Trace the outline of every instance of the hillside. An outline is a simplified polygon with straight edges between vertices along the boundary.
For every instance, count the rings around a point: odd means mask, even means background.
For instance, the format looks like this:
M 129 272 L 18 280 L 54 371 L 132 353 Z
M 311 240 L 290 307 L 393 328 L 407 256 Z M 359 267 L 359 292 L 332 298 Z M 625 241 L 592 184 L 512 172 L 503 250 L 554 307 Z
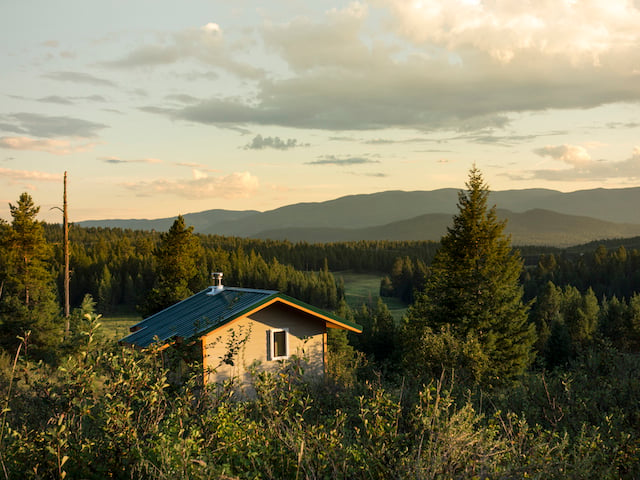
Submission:
M 208 230 L 215 229 L 219 223 L 227 221 L 238 221 L 247 216 L 252 216 L 261 212 L 255 211 L 234 211 L 215 209 L 196 213 L 189 213 L 183 215 L 187 224 L 194 226 L 196 231 L 203 233 Z M 157 219 L 120 219 L 90 220 L 77 223 L 83 227 L 96 227 L 119 228 L 137 230 L 148 230 L 165 231 L 169 229 L 176 217 L 168 217 Z
M 571 246 L 603 239 L 636 237 L 640 235 L 640 224 L 621 224 L 585 217 L 566 215 L 542 209 L 531 210 L 523 213 L 515 213 L 508 210 L 498 209 L 499 218 L 507 220 L 507 233 L 512 235 L 513 245 L 545 245 L 561 247 Z M 320 243 L 365 240 L 429 240 L 438 241 L 446 232 L 453 216 L 444 214 L 426 214 L 414 218 L 376 227 L 358 229 L 308 228 L 273 229 L 261 232 L 253 237 L 262 239 L 287 240 L 294 242 L 304 241 L 312 243 Z
M 457 212 L 458 189 L 441 189 L 430 191 L 390 191 L 371 194 L 347 196 L 324 202 L 295 204 L 264 212 L 215 210 L 185 214 L 185 221 L 199 233 L 246 237 L 269 238 L 319 242 L 376 239 L 411 240 L 417 239 L 438 240 L 445 230 L 451 216 Z M 491 192 L 490 203 L 508 212 L 509 230 L 516 244 L 529 244 L 563 246 L 603 239 L 634 236 L 640 233 L 640 210 L 631 207 L 640 203 L 640 188 L 587 190 L 568 193 L 544 189 L 515 190 Z M 152 220 L 98 220 L 79 222 L 80 226 L 100 226 L 163 231 L 169 229 L 174 217 Z

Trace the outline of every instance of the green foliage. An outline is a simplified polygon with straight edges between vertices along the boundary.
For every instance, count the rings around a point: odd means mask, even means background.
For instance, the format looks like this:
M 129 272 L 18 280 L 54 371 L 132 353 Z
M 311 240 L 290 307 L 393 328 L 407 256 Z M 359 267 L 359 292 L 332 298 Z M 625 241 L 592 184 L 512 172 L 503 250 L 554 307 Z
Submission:
M 368 305 L 364 304 L 353 315 L 355 322 L 363 326 L 363 333 L 351 336 L 351 343 L 360 351 L 368 355 L 370 359 L 376 363 L 379 367 L 391 367 L 396 365 L 400 361 L 399 356 L 399 348 L 398 329 L 395 321 L 391 313 L 385 304 L 379 296 L 376 301 L 375 305 Z
M 454 333 L 450 325 L 442 325 L 437 332 L 428 327 L 424 329 L 419 337 L 411 338 L 405 338 L 405 357 L 403 358 L 405 371 L 413 375 L 417 378 L 437 378 L 449 371 L 455 371 L 457 377 L 462 379 L 465 384 L 470 384 L 481 381 L 486 378 L 490 359 L 476 336 L 470 331 L 464 338 Z
M 159 355 L 96 342 L 97 317 L 89 315 L 85 340 L 80 352 L 56 368 L 27 361 L 22 354 L 0 361 L 0 462 L 4 478 L 262 478 L 269 479 L 292 478 L 422 478 L 426 479 L 507 478 L 636 478 L 640 473 L 640 418 L 636 407 L 640 397 L 640 362 L 637 358 L 605 348 L 585 353 L 564 373 L 527 375 L 509 388 L 471 394 L 464 383 L 457 387 L 448 374 L 415 389 L 379 382 L 327 383 L 309 382 L 304 373 L 304 360 L 298 359 L 283 364 L 281 371 L 255 373 L 253 398 L 238 398 L 230 385 L 213 388 L 201 385 L 196 375 L 179 385 L 170 386 Z
M 193 233 L 193 226 L 186 227 L 184 219 L 180 214 L 174 222 L 168 232 L 160 234 L 160 242 L 154 253 L 157 265 L 156 270 L 157 279 L 155 287 L 148 294 L 145 303 L 140 307 L 140 311 L 143 316 L 148 316 L 184 299 L 206 286 L 205 279 L 199 276 L 200 272 L 198 266 L 202 264 L 202 252 L 199 240 Z
M 380 291 L 380 296 L 394 296 L 409 304 L 415 300 L 415 291 L 422 289 L 426 280 L 428 273 L 428 269 L 424 261 L 420 259 L 413 260 L 408 256 L 396 259 L 391 270 L 390 277 L 384 277 L 381 282 Z
M 551 368 L 562 365 L 593 344 L 596 337 L 601 310 L 595 295 L 591 289 L 582 294 L 574 287 L 568 285 L 563 288 L 557 287 L 550 281 L 539 296 L 531 311 L 531 319 L 535 323 L 538 333 L 538 339 L 536 346 L 544 366 Z M 605 313 L 613 322 L 617 321 L 618 315 L 624 315 L 622 308 L 618 300 L 614 299 L 607 308 Z
M 640 251 L 636 248 L 627 249 L 622 244 L 624 240 L 617 240 L 621 244 L 614 248 L 608 249 L 603 245 L 591 245 L 571 248 L 541 255 L 534 267 L 527 269 L 525 277 L 525 289 L 527 298 L 533 298 L 541 291 L 549 280 L 559 286 L 571 285 L 575 287 L 581 292 L 586 292 L 590 287 L 598 299 L 605 297 L 611 298 L 615 296 L 619 298 L 629 299 L 636 292 L 640 290 Z M 613 247 L 615 241 L 608 241 L 609 246 Z
M 532 360 L 532 346 L 535 340 L 534 326 L 528 322 L 528 306 L 522 302 L 523 291 L 519 279 L 522 268 L 522 261 L 518 253 L 511 250 L 509 237 L 504 234 L 505 223 L 497 220 L 495 207 L 488 209 L 487 202 L 489 191 L 476 167 L 471 170 L 466 190 L 459 193 L 459 212 L 445 236 L 431 266 L 431 272 L 424 291 L 408 311 L 404 335 L 411 367 L 415 370 L 420 368 L 420 356 L 415 353 L 420 347 L 419 343 L 429 328 L 433 332 L 440 332 L 442 326 L 450 325 L 452 334 L 461 339 L 471 339 L 478 342 L 488 363 L 481 370 L 485 372 L 484 379 L 493 382 L 512 378 L 524 372 Z
M 0 270 L 0 345 L 14 352 L 18 345 L 17 337 L 29 334 L 29 353 L 39 358 L 50 355 L 52 351 L 62 340 L 62 321 L 59 310 L 53 278 L 49 270 L 50 250 L 45 239 L 42 224 L 36 220 L 39 209 L 27 193 L 22 193 L 16 205 L 10 204 L 10 211 L 13 219 L 10 226 L 3 225 L 0 230 L 3 258 Z

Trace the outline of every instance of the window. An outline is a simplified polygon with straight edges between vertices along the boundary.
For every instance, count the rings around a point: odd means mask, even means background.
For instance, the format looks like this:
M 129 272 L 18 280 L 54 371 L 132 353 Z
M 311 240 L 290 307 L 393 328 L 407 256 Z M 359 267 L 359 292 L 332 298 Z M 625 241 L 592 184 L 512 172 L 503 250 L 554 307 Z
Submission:
M 288 329 L 274 329 L 269 331 L 269 346 L 270 360 L 286 359 L 289 355 L 288 333 Z

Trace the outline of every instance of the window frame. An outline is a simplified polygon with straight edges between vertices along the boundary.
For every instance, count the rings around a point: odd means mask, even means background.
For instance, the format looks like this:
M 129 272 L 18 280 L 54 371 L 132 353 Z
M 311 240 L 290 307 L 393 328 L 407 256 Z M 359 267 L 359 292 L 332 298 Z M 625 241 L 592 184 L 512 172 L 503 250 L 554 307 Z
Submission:
M 290 355 L 289 342 L 289 328 L 276 328 L 269 330 L 269 359 L 273 361 L 278 360 L 283 360 L 288 359 Z M 284 332 L 284 343 L 285 355 L 275 356 L 276 350 L 275 334 Z

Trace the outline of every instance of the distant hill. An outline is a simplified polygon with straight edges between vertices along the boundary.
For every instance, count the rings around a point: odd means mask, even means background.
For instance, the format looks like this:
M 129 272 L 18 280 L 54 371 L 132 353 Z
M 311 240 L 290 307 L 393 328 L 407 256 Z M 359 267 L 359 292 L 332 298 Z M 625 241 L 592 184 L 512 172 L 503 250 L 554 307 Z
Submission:
M 566 215 L 542 209 L 531 210 L 523 213 L 516 213 L 498 208 L 498 218 L 507 220 L 506 233 L 511 235 L 513 245 L 540 245 L 564 247 L 581 244 L 603 239 L 624 238 L 640 236 L 640 224 L 621 224 L 585 217 Z M 305 241 L 311 243 L 321 243 L 366 240 L 440 240 L 452 223 L 452 215 L 444 214 L 426 214 L 407 220 L 396 222 L 381 226 L 358 229 L 312 228 L 296 228 L 265 231 L 253 236 L 256 238 L 280 240 L 286 239 L 293 242 Z
M 183 215 L 187 223 L 194 226 L 197 233 L 317 242 L 377 239 L 404 240 L 439 240 L 457 209 L 459 189 L 440 189 L 431 191 L 390 191 L 371 194 L 347 196 L 324 202 L 294 204 L 264 212 L 250 210 L 246 211 L 211 210 Z M 610 238 L 620 238 L 640 235 L 640 208 L 640 188 L 586 190 L 567 193 L 545 189 L 514 190 L 491 192 L 489 201 L 503 211 L 504 218 L 509 218 L 508 228 L 515 244 L 564 246 Z M 172 217 L 153 220 L 99 220 L 79 222 L 81 226 L 97 226 L 166 231 L 174 221 Z
M 233 211 L 218 209 L 200 212 L 184 214 L 183 216 L 187 225 L 193 225 L 195 231 L 202 233 L 207 230 L 212 229 L 221 222 L 230 221 L 238 221 L 245 217 L 261 213 L 257 211 Z M 159 219 L 121 219 L 91 220 L 79 222 L 77 224 L 83 227 L 98 227 L 117 228 L 137 230 L 146 230 L 167 231 L 173 223 L 176 217 L 168 217 Z

